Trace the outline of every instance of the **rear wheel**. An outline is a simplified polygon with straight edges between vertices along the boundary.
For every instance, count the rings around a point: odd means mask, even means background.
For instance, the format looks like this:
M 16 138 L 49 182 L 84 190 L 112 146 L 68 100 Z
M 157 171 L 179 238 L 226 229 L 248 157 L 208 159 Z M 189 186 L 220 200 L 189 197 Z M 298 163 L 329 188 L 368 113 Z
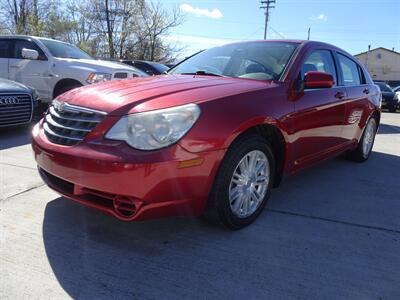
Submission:
M 396 112 L 396 107 L 393 106 L 388 108 L 389 112 L 393 113 Z
M 359 142 L 357 148 L 353 151 L 348 153 L 347 157 L 351 160 L 361 162 L 365 161 L 369 158 L 374 142 L 377 129 L 377 123 L 375 118 L 371 117 L 368 122 L 364 130 L 362 137 Z
M 275 161 L 273 153 L 267 141 L 258 135 L 248 135 L 235 142 L 228 151 L 223 161 L 214 183 L 213 189 L 210 195 L 208 206 L 206 210 L 206 216 L 220 222 L 232 229 L 239 229 L 252 223 L 259 215 L 265 207 L 271 189 L 273 184 L 275 165 Z

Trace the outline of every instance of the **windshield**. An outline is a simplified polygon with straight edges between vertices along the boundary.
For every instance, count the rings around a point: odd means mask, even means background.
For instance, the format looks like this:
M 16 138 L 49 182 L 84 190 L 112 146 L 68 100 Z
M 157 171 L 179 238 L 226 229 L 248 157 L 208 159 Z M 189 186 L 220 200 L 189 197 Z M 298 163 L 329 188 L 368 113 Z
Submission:
M 283 72 L 287 64 L 297 45 L 298 44 L 283 42 L 250 42 L 244 43 L 231 44 L 206 50 L 190 58 L 173 68 L 169 73 L 172 74 L 194 74 L 217 75 L 230 77 L 256 79 L 257 80 L 278 80 Z
M 162 73 L 169 70 L 169 68 L 167 66 L 160 63 L 152 62 L 149 63 L 155 68 L 155 69 L 161 73 Z
M 85 59 L 93 59 L 91 56 L 77 47 L 73 45 L 66 43 L 55 41 L 54 40 L 40 39 L 40 40 L 48 49 L 52 56 L 59 58 Z
M 375 84 L 376 84 L 381 88 L 379 89 L 383 92 L 392 92 L 392 89 L 386 84 L 382 82 L 375 82 Z

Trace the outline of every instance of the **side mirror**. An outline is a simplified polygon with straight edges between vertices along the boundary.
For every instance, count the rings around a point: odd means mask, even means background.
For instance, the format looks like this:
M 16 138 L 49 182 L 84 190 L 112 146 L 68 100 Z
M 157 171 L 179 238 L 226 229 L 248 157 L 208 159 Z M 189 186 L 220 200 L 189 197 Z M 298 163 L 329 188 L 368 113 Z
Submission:
M 304 83 L 304 88 L 308 89 L 323 88 L 331 88 L 334 84 L 334 79 L 332 75 L 324 72 L 312 71 L 310 71 L 305 74 Z
M 21 52 L 21 54 L 22 58 L 27 59 L 33 60 L 37 60 L 39 58 L 39 54 L 38 51 L 31 49 L 23 48 Z

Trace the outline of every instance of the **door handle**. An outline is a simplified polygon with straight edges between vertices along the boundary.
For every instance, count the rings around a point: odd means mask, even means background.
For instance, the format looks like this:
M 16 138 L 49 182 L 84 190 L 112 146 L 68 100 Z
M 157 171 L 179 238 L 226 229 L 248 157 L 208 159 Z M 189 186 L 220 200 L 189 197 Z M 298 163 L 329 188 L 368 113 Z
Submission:
M 335 94 L 335 98 L 342 99 L 343 99 L 345 95 L 344 94 L 343 92 L 338 92 Z
M 11 68 L 19 68 L 22 66 L 16 65 L 10 65 Z
M 363 93 L 368 94 L 370 93 L 369 89 L 367 88 L 363 90 Z

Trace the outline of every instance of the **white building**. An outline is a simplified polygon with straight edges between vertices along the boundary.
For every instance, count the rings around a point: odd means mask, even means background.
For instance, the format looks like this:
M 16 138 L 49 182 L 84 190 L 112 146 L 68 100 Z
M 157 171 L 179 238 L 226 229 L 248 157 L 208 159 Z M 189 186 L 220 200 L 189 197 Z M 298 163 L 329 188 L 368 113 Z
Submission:
M 379 81 L 384 81 L 394 86 L 400 84 L 400 53 L 398 52 L 381 47 L 375 49 L 355 55 L 355 56 L 368 70 L 373 79 Z

